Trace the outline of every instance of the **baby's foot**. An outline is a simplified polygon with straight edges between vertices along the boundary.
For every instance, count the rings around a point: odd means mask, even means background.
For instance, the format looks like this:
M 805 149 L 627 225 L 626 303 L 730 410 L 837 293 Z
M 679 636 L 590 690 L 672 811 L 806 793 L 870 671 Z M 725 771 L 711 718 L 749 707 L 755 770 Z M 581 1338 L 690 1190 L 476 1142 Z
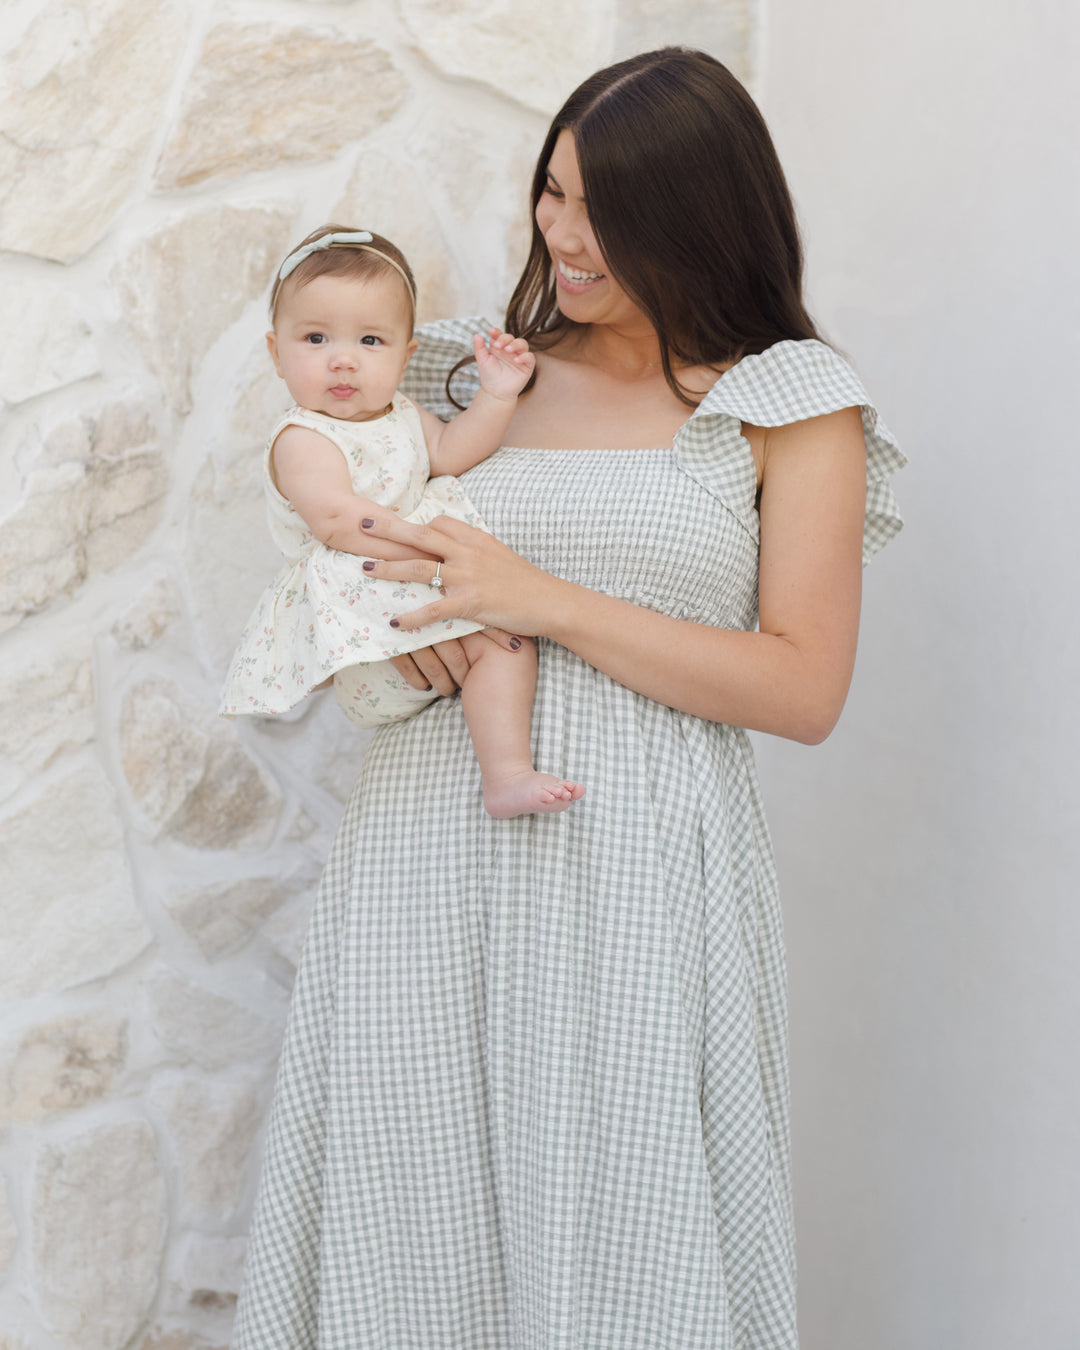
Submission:
M 530 768 L 508 774 L 497 780 L 485 780 L 483 795 L 484 806 L 489 815 L 499 819 L 505 819 L 532 813 L 551 813 L 563 811 L 583 796 L 585 790 L 582 785 L 534 770 Z

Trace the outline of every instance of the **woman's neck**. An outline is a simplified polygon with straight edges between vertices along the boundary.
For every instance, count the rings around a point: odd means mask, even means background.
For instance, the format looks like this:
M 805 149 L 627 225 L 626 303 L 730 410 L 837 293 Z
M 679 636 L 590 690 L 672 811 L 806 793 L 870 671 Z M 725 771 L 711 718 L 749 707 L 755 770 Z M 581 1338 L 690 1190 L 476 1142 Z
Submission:
M 634 329 L 623 329 L 604 323 L 572 328 L 557 345 L 556 356 L 593 366 L 612 378 L 633 381 L 659 374 L 662 370 L 661 346 L 653 329 L 647 325 Z
M 640 384 L 651 381 L 666 386 L 661 347 L 654 330 L 647 323 L 639 328 L 622 328 L 605 324 L 570 327 L 547 352 L 557 358 L 592 368 L 614 382 Z M 674 359 L 671 366 L 675 377 L 692 398 L 702 398 L 718 377 L 734 363 L 726 362 L 711 366 L 688 366 Z

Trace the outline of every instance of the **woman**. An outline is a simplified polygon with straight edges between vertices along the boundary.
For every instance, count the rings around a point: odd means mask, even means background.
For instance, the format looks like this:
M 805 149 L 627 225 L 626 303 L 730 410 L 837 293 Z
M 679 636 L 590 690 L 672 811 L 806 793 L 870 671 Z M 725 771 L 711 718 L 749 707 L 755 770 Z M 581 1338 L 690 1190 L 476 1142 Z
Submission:
M 775 878 L 745 727 L 820 742 L 840 714 L 854 662 L 862 561 L 900 527 L 885 477 L 904 462 L 848 367 L 818 340 L 800 298 L 801 257 L 790 199 L 760 114 L 728 71 L 703 54 L 670 49 L 625 61 L 587 80 L 557 116 L 538 162 L 533 249 L 505 324 L 538 350 L 536 385 L 520 400 L 503 449 L 466 475 L 468 491 L 496 538 L 449 521 L 423 530 L 382 515 L 373 532 L 417 549 L 416 561 L 378 563 L 377 576 L 431 580 L 437 556 L 446 590 L 402 625 L 455 614 L 539 639 L 541 669 L 533 735 L 542 760 L 572 765 L 588 791 L 570 812 L 505 822 L 486 819 L 458 699 L 377 733 L 329 863 L 293 999 L 237 1345 L 348 1350 L 790 1350 L 796 1343 L 788 1142 L 784 966 Z M 413 365 L 411 394 L 447 415 L 446 373 L 467 356 L 482 320 L 430 325 Z M 453 691 L 462 655 L 450 644 L 401 664 L 413 682 Z

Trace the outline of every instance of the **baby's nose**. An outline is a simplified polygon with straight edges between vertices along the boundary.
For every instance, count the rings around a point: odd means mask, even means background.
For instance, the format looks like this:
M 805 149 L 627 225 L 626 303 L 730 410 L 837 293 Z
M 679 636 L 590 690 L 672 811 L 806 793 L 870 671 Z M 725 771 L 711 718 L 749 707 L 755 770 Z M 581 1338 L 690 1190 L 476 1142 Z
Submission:
M 330 363 L 332 368 L 355 368 L 357 364 L 357 358 L 355 353 L 351 349 L 345 348 L 338 348 L 332 353 Z

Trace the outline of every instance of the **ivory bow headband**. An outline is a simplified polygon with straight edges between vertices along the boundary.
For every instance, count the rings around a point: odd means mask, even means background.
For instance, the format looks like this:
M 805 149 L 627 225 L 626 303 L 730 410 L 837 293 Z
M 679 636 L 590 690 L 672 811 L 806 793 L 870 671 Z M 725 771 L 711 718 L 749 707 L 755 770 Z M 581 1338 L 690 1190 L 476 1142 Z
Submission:
M 333 232 L 321 236 L 316 240 L 299 247 L 286 257 L 279 270 L 278 281 L 282 282 L 304 261 L 316 252 L 328 250 L 332 246 L 354 247 L 372 253 L 381 258 L 398 271 L 405 283 L 415 306 L 416 296 L 414 285 L 405 270 L 392 258 L 372 245 L 373 235 L 367 231 Z

